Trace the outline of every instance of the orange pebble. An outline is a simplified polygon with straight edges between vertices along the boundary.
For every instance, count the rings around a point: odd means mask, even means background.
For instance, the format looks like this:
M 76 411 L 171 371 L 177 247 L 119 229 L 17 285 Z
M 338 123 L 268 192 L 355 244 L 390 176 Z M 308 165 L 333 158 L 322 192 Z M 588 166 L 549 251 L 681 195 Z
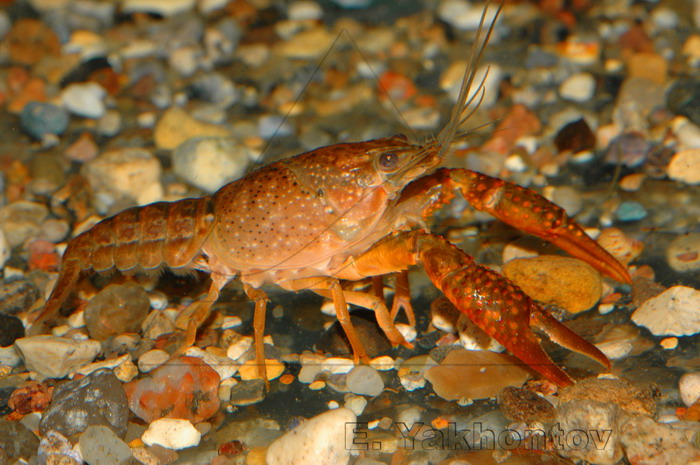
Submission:
M 436 429 L 442 429 L 446 428 L 449 424 L 448 420 L 442 417 L 438 417 L 433 420 L 432 419 L 431 425 Z
M 293 375 L 289 374 L 284 374 L 286 375 L 281 376 L 279 382 L 280 380 L 280 383 L 287 385 L 291 384 L 294 380 L 295 379 Z

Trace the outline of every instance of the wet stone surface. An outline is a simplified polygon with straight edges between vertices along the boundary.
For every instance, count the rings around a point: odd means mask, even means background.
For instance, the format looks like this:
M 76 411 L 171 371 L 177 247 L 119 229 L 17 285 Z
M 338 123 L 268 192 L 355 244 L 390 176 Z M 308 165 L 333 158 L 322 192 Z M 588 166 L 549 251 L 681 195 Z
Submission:
M 126 396 L 121 382 L 110 371 L 104 370 L 95 372 L 83 378 L 59 385 L 54 391 L 51 403 L 44 413 L 39 428 L 42 434 L 52 430 L 68 436 L 83 432 L 90 426 L 105 426 L 113 430 L 116 435 L 122 438 L 126 435 L 129 415 Z
M 410 465 L 621 463 L 652 465 L 699 462 L 700 267 L 700 3 L 687 1 L 506 2 L 474 80 L 471 111 L 440 166 L 476 170 L 528 188 L 560 206 L 631 274 L 630 284 L 580 266 L 591 250 L 561 250 L 570 238 L 558 235 L 559 214 L 544 214 L 533 222 L 553 229 L 537 239 L 522 221 L 533 219 L 540 201 L 468 185 L 474 205 L 489 208 L 500 202 L 500 220 L 468 206 L 457 184 L 464 171 L 444 172 L 412 183 L 399 200 L 395 188 L 412 175 L 431 175 L 433 168 L 388 172 L 374 151 L 280 167 L 286 175 L 233 184 L 226 202 L 217 202 L 216 189 L 269 163 L 324 146 L 406 134 L 410 143 L 443 140 L 484 5 L 462 0 L 436 0 L 431 2 L 220 0 L 20 0 L 0 2 L 0 336 L 0 463 L 63 464 L 309 464 Z M 339 282 L 350 305 L 351 320 L 369 356 L 354 358 L 323 279 L 296 293 L 262 284 L 267 296 L 264 347 L 268 383 L 260 379 L 252 336 L 261 323 L 241 283 L 322 275 L 328 266 L 350 278 L 355 268 L 398 271 L 404 261 L 427 261 L 415 242 L 381 255 L 360 255 L 387 234 L 412 227 L 440 235 L 490 270 L 508 275 L 574 333 L 593 344 L 611 360 L 611 370 L 574 352 L 588 346 L 542 315 L 527 315 L 495 275 L 484 272 L 469 278 L 480 285 L 468 293 L 460 270 L 447 271 L 442 285 L 462 309 L 447 301 L 420 266 L 410 266 L 407 293 L 401 276 Z M 82 270 L 60 310 L 36 336 L 30 328 L 68 261 L 71 239 L 125 208 L 170 201 L 140 212 L 169 211 L 164 218 L 139 217 L 138 231 L 129 220 L 88 237 L 75 265 Z M 519 444 L 517 455 L 498 442 L 485 451 L 464 450 L 451 441 L 478 426 Z M 211 269 L 232 278 L 184 348 L 185 330 L 209 296 Z M 561 448 L 533 451 L 531 431 L 546 431 L 549 446 L 557 445 L 553 422 L 566 429 Z M 585 448 L 566 442 L 567 435 L 590 430 L 611 432 L 603 448 L 588 434 Z M 236 247 L 269 251 L 271 258 L 254 264 L 231 258 Z M 557 386 L 526 366 L 550 363 L 565 371 Z M 393 348 L 382 330 L 393 322 L 411 344 Z M 367 160 L 374 174 L 346 186 L 358 159 Z M 329 212 L 339 215 L 321 227 L 329 240 L 316 248 L 312 231 Z M 178 200 L 210 196 L 200 212 L 184 211 Z M 389 200 L 399 213 L 367 220 Z M 238 186 L 251 190 L 248 214 L 243 211 Z M 241 228 L 237 237 L 224 227 L 210 232 L 212 222 Z M 132 260 L 148 256 L 156 261 L 141 269 Z M 531 264 L 517 277 L 511 272 L 517 262 Z M 547 356 L 531 356 L 538 340 Z M 285 208 L 300 212 L 295 218 L 277 214 Z M 367 446 L 348 454 L 352 440 Z M 323 247 L 347 247 L 337 256 Z M 302 244 L 286 257 L 289 242 Z M 212 246 L 221 234 L 226 247 Z M 404 150 L 391 150 L 402 162 Z M 499 306 L 511 312 L 499 319 Z

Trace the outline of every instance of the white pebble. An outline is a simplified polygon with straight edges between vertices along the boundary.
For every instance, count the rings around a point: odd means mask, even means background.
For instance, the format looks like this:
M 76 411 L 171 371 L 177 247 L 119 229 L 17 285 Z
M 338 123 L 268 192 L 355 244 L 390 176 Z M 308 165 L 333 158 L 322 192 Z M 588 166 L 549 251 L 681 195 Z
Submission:
M 379 371 L 387 371 L 391 370 L 395 368 L 395 362 L 393 358 L 385 355 L 386 356 L 380 356 L 375 358 L 371 360 L 369 365 L 373 368 Z
M 687 373 L 680 377 L 679 386 L 681 399 L 688 408 L 700 399 L 700 372 L 690 372 L 692 373 Z
M 244 174 L 250 159 L 250 154 L 248 148 L 234 139 L 225 137 L 207 137 L 191 139 L 181 144 L 172 154 L 174 172 L 189 183 L 207 192 L 214 192 L 225 184 L 230 182 Z
M 147 373 L 162 365 L 164 363 L 170 358 L 170 354 L 163 350 L 157 349 L 153 349 L 146 352 L 140 356 L 137 363 L 139 370 L 143 373 Z
M 248 351 L 252 345 L 253 341 L 253 338 L 249 336 L 244 336 L 239 339 L 230 345 L 227 350 L 227 357 L 234 361 L 239 359 L 242 355 Z
M 56 378 L 62 378 L 91 361 L 101 352 L 101 344 L 94 340 L 78 340 L 44 335 L 22 338 L 15 341 L 15 345 L 21 354 L 28 370 L 38 373 L 41 377 Z
M 266 465 L 346 465 L 350 459 L 350 449 L 346 446 L 353 443 L 354 436 L 353 429 L 346 426 L 357 421 L 357 415 L 347 408 L 338 408 L 313 417 L 277 439 L 269 446 L 266 456 Z
M 158 445 L 168 449 L 179 450 L 198 445 L 201 439 L 201 432 L 195 428 L 190 421 L 182 419 L 162 418 L 152 422 L 142 436 L 141 440 L 148 446 Z
M 417 335 L 417 331 L 413 326 L 406 324 L 399 323 L 395 325 L 395 326 L 398 331 L 403 335 L 404 339 L 408 342 L 412 342 L 416 339 Z
M 559 87 L 559 93 L 562 98 L 580 103 L 588 102 L 593 96 L 595 91 L 595 79 L 590 73 L 577 73 L 566 79 Z
M 122 13 L 135 13 L 139 12 L 148 13 L 155 13 L 167 17 L 193 9 L 196 2 L 195 0 L 123 0 L 121 6 Z
M 323 15 L 323 11 L 319 4 L 313 1 L 303 0 L 292 2 L 288 9 L 288 17 L 292 20 L 319 20 Z
M 225 316 L 223 319 L 221 327 L 223 329 L 228 329 L 240 326 L 242 322 L 241 318 L 237 316 Z
M 344 406 L 349 409 L 358 416 L 362 414 L 368 402 L 364 397 L 356 395 L 350 395 L 346 398 Z
M 659 336 L 684 336 L 693 335 L 700 332 L 700 291 L 689 287 L 679 285 L 671 287 L 662 293 L 642 303 L 632 314 L 632 320 L 637 324 L 648 328 L 652 334 Z
M 86 83 L 77 83 L 71 84 L 65 88 L 61 94 L 61 102 L 66 109 L 75 114 L 83 117 L 96 119 L 102 117 L 106 110 L 103 100 L 106 94 L 105 89 L 95 82 L 90 82 Z
M 337 357 L 331 357 L 322 361 L 321 370 L 330 372 L 332 374 L 340 374 L 349 373 L 355 366 L 353 360 L 347 358 Z

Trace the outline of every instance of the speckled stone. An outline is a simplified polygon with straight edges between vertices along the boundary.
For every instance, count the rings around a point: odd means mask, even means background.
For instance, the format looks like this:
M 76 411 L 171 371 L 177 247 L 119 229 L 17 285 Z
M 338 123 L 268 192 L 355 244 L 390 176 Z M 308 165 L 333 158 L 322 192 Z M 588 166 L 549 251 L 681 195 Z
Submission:
M 54 429 L 67 437 L 83 431 L 89 426 L 96 425 L 106 426 L 115 432 L 117 436 L 124 438 L 127 431 L 129 412 L 126 395 L 121 382 L 114 376 L 110 370 L 99 370 L 85 377 L 62 384 L 55 389 L 51 403 L 44 413 L 38 429 L 43 434 Z

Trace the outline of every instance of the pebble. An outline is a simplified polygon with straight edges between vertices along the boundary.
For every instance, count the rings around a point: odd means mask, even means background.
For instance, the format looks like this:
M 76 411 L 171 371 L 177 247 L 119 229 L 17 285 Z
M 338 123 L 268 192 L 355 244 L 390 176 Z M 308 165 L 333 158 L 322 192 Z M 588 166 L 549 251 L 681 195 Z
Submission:
M 450 352 L 437 367 L 432 367 L 425 372 L 425 377 L 431 384 L 436 394 L 448 401 L 464 399 L 479 399 L 495 397 L 506 386 L 521 386 L 530 376 L 530 372 L 522 366 L 522 362 L 507 354 L 501 354 L 488 351 L 473 351 L 458 349 Z M 465 380 L 469 380 L 468 384 Z
M 256 360 L 247 360 L 238 370 L 241 380 L 249 380 L 258 379 L 259 377 L 257 369 L 258 365 Z M 281 376 L 285 369 L 284 364 L 278 360 L 274 359 L 265 359 L 266 373 L 268 380 L 274 380 Z
M 123 0 L 121 3 L 121 11 L 126 14 L 141 13 L 152 13 L 160 15 L 167 18 L 191 10 L 195 7 L 196 0 Z
M 344 407 L 352 411 L 355 415 L 360 416 L 363 412 L 368 403 L 366 399 L 359 395 L 349 395 L 345 400 Z
M 41 231 L 41 226 L 48 215 L 48 208 L 44 205 L 39 203 L 26 201 L 22 200 L 0 207 L 0 223 L 10 247 L 16 247 L 22 245 L 27 239 L 38 236 Z
M 638 325 L 648 328 L 651 333 L 657 336 L 685 336 L 697 334 L 700 330 L 700 291 L 686 286 L 677 285 L 646 301 L 634 311 L 631 318 Z
M 682 272 L 695 271 L 700 269 L 700 233 L 690 233 L 676 237 L 666 249 L 666 259 L 668 263 L 675 271 Z
M 81 465 L 83 461 L 78 449 L 73 448 L 69 440 L 59 433 L 55 431 L 48 431 L 41 440 L 36 454 L 38 458 L 39 463 L 70 465 Z
M 671 338 L 666 338 L 662 339 L 659 343 L 661 347 L 665 350 L 673 350 L 677 348 L 679 340 L 675 337 L 669 337 Z
M 91 362 L 101 352 L 101 344 L 94 340 L 75 340 L 67 338 L 44 335 L 38 335 L 19 339 L 15 341 L 15 345 L 19 351 L 28 369 L 35 372 L 41 377 L 56 378 L 63 378 L 84 365 Z
M 618 220 L 626 222 L 639 221 L 647 216 L 647 211 L 641 203 L 634 201 L 624 201 L 616 208 L 615 214 Z
M 160 185 L 161 167 L 159 160 L 148 150 L 136 147 L 124 147 L 106 151 L 84 165 L 83 173 L 94 192 L 105 194 L 111 198 L 112 203 L 124 198 L 142 205 L 160 200 L 162 196 L 162 189 Z M 112 205 L 108 203 L 100 208 L 106 211 Z
M 230 404 L 236 406 L 245 406 L 255 404 L 263 400 L 265 396 L 265 384 L 262 379 L 256 378 L 258 379 L 244 380 L 232 386 L 230 390 Z
M 144 373 L 148 373 L 159 367 L 168 361 L 170 357 L 169 353 L 163 350 L 159 349 L 153 349 L 144 353 L 138 358 L 137 365 L 140 372 Z
M 99 134 L 108 137 L 114 137 L 121 131 L 122 125 L 122 116 L 118 111 L 112 110 L 107 110 L 103 116 L 98 119 L 96 129 Z
M 376 369 L 366 365 L 360 365 L 355 367 L 348 373 L 346 381 L 348 390 L 353 393 L 359 395 L 377 396 L 384 390 L 384 382 Z
M 580 193 L 578 190 L 568 186 L 559 186 L 553 191 L 551 200 L 556 204 L 564 209 L 569 216 L 573 217 L 579 213 L 583 206 L 583 201 Z
M 197 78 L 191 85 L 191 91 L 201 100 L 213 104 L 212 108 L 216 114 L 231 106 L 239 100 L 239 93 L 234 84 L 230 79 L 219 73 L 208 73 Z
M 370 357 L 376 357 L 389 351 L 391 346 L 374 318 L 374 312 L 360 310 L 351 313 L 350 319 L 362 344 Z M 331 353 L 335 355 L 342 355 L 351 354 L 352 350 L 348 343 L 341 325 L 337 320 L 328 329 L 319 339 L 316 344 L 316 349 L 327 353 Z
M 328 51 L 330 46 L 337 36 L 320 26 L 312 29 L 302 31 L 293 36 L 289 40 L 276 43 L 273 49 L 275 53 L 283 57 L 295 59 L 315 59 L 321 56 Z
M 84 461 L 91 465 L 126 465 L 132 458 L 131 448 L 110 429 L 104 426 L 90 426 L 81 435 L 79 441 L 81 454 Z
M 141 437 L 142 442 L 148 446 L 157 445 L 168 449 L 179 450 L 198 445 L 201 439 L 201 433 L 195 428 L 191 422 L 185 419 L 167 418 L 162 418 L 151 422 L 146 430 Z
M 245 145 L 238 143 L 235 139 L 226 137 L 212 137 L 210 138 L 196 138 L 190 139 L 178 146 L 172 154 L 173 169 L 175 173 L 191 184 L 209 193 L 213 193 L 226 184 L 244 175 L 251 158 L 251 152 Z
M 150 373 L 148 377 L 133 381 L 125 385 L 131 411 L 145 421 L 150 422 L 162 417 L 184 419 L 196 423 L 206 420 L 218 412 L 219 404 L 218 394 L 219 376 L 215 371 L 199 358 L 183 356 L 166 363 Z
M 3 230 L 0 227 L 0 270 L 2 270 L 7 262 L 11 256 L 12 252 L 6 236 Z
M 188 356 L 199 357 L 212 368 L 217 372 L 222 381 L 230 378 L 239 370 L 239 365 L 224 355 L 219 355 L 212 352 L 214 351 L 206 351 L 196 347 L 191 347 L 184 354 Z
M 36 455 L 39 444 L 39 440 L 34 433 L 33 433 L 22 424 L 16 421 L 9 421 L 5 419 L 0 419 L 0 447 L 10 459 L 16 460 L 21 458 L 28 462 L 30 457 Z
M 623 264 L 627 265 L 635 260 L 642 253 L 644 246 L 642 242 L 631 238 L 625 235 L 623 231 L 617 228 L 607 228 L 602 230 L 596 241 L 596 242 Z
M 596 85 L 595 78 L 589 73 L 582 72 L 574 74 L 562 82 L 559 88 L 559 93 L 562 98 L 579 103 L 584 103 L 590 101 L 594 96 Z
M 20 120 L 23 129 L 35 139 L 42 140 L 46 134 L 61 135 L 67 129 L 69 122 L 69 115 L 63 108 L 52 104 L 33 101 L 24 106 L 21 113 Z
M 499 393 L 497 398 L 499 406 L 505 417 L 513 421 L 520 421 L 530 425 L 534 422 L 549 422 L 555 418 L 555 410 L 553 405 L 543 397 L 530 390 L 516 387 L 508 386 Z
M 640 189 L 642 184 L 646 178 L 646 175 L 643 173 L 632 173 L 634 174 L 627 175 L 622 178 L 619 183 L 619 187 L 623 190 L 629 192 L 636 192 Z
M 318 415 L 302 423 L 276 440 L 269 446 L 266 457 L 266 464 L 271 465 L 294 465 L 302 463 L 306 465 L 346 465 L 350 459 L 350 449 L 346 445 L 354 443 L 353 429 L 346 426 L 357 421 L 357 415 L 347 408 L 338 408 Z
M 89 132 L 83 132 L 80 136 L 74 143 L 65 150 L 64 155 L 71 160 L 83 163 L 93 159 L 99 154 L 99 148 Z
M 630 414 L 652 416 L 656 413 L 656 404 L 651 389 L 643 390 L 626 380 L 622 379 L 608 379 L 588 378 L 579 381 L 574 385 L 563 388 L 559 393 L 559 400 L 560 404 L 573 401 L 588 400 L 600 403 L 614 403 L 622 410 Z
M 188 115 L 186 111 L 179 107 L 173 106 L 166 110 L 157 123 L 154 130 L 154 140 L 158 149 L 165 150 L 173 150 L 181 144 L 191 138 L 216 137 L 230 137 L 229 131 L 225 127 L 210 123 L 200 121 Z
M 576 313 L 590 309 L 602 296 L 602 280 L 600 274 L 593 268 L 584 262 L 573 258 L 547 255 L 537 257 L 512 260 L 504 265 L 503 272 L 506 277 L 522 288 L 525 293 L 535 300 L 548 304 L 555 304 L 572 313 Z
M 288 15 L 289 19 L 298 21 L 305 20 L 316 20 L 321 19 L 323 15 L 323 11 L 320 5 L 314 1 L 304 0 L 299 0 L 291 3 L 288 8 Z
M 127 432 L 129 413 L 126 396 L 122 384 L 110 371 L 105 369 L 91 373 L 87 376 L 57 386 L 53 393 L 53 397 L 51 403 L 43 413 L 39 426 L 39 430 L 43 436 L 49 431 L 56 431 L 67 437 L 84 431 L 90 426 L 105 426 L 112 430 L 119 437 L 124 438 Z
M 625 450 L 629 463 L 644 465 L 686 464 L 695 465 L 700 462 L 700 452 L 696 439 L 700 433 L 700 425 L 696 422 L 681 422 L 669 424 L 661 424 L 648 417 L 630 416 L 619 426 L 620 440 Z
M 700 184 L 700 148 L 684 150 L 676 153 L 671 160 L 667 168 L 668 177 L 674 180 L 679 181 L 691 185 L 696 185 Z
M 3 314 L 10 315 L 14 315 L 27 310 L 40 298 L 41 293 L 34 283 L 25 279 L 16 279 L 9 281 L 3 281 L 0 285 L 0 308 Z
M 105 114 L 106 108 L 103 100 L 106 95 L 105 88 L 94 82 L 89 82 L 85 83 L 77 83 L 71 84 L 65 88 L 61 94 L 61 103 L 68 111 L 82 117 L 94 119 L 100 118 Z
M 558 449 L 558 454 L 565 457 L 582 460 L 601 465 L 615 465 L 623 458 L 624 452 L 619 440 L 619 431 L 617 423 L 619 410 L 616 404 L 595 402 L 590 400 L 576 400 L 560 404 L 557 410 L 558 432 L 562 435 L 553 439 L 563 446 Z M 597 432 L 599 441 L 588 440 L 583 441 L 579 444 L 572 443 L 577 431 L 592 432 Z
M 227 349 L 227 357 L 235 361 L 245 354 L 251 347 L 253 343 L 253 338 L 249 336 L 239 336 L 233 341 L 231 343 Z
M 642 165 L 646 160 L 652 147 L 651 143 L 647 139 L 643 134 L 635 131 L 631 131 L 623 134 L 611 141 L 604 157 L 605 161 L 610 163 L 623 165 L 632 168 Z
M 700 372 L 692 372 L 683 374 L 679 381 L 680 398 L 686 406 L 689 407 L 697 402 L 700 398 Z
M 93 339 L 100 341 L 128 332 L 138 332 L 149 311 L 150 301 L 147 294 L 140 285 L 133 283 L 110 284 L 95 295 L 88 303 L 84 311 L 84 319 L 88 332 Z
M 24 326 L 21 321 L 21 320 L 14 316 L 0 313 L 0 347 L 7 347 L 12 345 L 16 340 L 25 336 Z

